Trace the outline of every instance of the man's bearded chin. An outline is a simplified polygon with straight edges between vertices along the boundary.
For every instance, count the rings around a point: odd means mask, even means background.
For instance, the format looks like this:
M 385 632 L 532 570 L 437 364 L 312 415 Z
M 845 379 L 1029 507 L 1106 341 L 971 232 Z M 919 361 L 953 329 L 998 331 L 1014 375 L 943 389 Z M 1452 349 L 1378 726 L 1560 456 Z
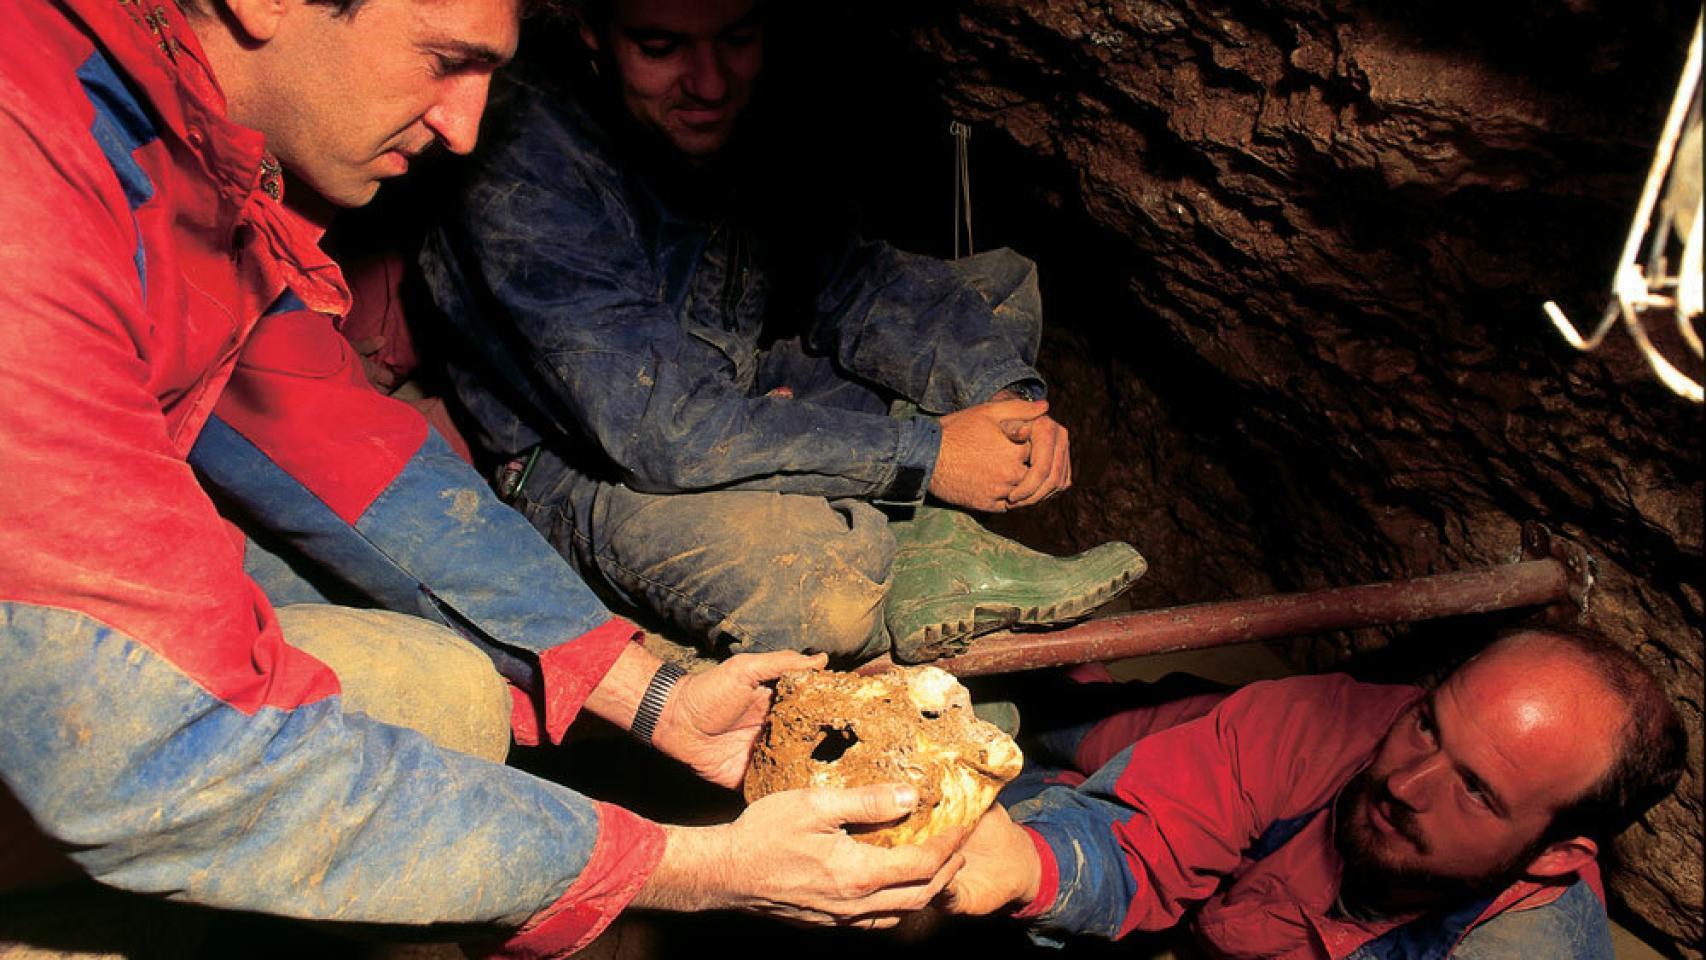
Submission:
M 1383 783 L 1376 783 L 1366 769 L 1344 787 L 1334 805 L 1334 844 L 1344 864 L 1340 897 L 1348 906 L 1386 913 L 1407 912 L 1431 903 L 1463 900 L 1501 890 L 1522 876 L 1522 867 L 1538 853 L 1545 841 L 1539 840 L 1493 870 L 1474 877 L 1445 876 L 1414 864 L 1391 861 L 1367 822 L 1364 808 L 1372 802 L 1385 801 L 1394 828 L 1414 845 L 1417 854 L 1424 857 L 1431 851 L 1409 808 L 1389 796 Z

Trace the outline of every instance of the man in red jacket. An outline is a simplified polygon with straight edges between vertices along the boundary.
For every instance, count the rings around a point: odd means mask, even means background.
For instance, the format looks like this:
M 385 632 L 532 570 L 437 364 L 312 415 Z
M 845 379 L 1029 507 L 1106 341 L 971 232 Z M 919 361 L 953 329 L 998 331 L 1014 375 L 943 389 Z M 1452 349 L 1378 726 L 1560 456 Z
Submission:
M 362 203 L 430 146 L 471 150 L 491 74 L 516 45 L 517 0 L 194 0 L 185 14 L 170 0 L 59 0 L 10 5 L 0 46 L 0 444 L 0 946 L 45 902 L 37 892 L 80 883 L 216 907 L 317 920 L 442 927 L 527 956 L 557 956 L 589 941 L 625 906 L 748 908 L 821 922 L 889 923 L 884 916 L 925 903 L 957 866 L 949 844 L 883 852 L 851 842 L 841 824 L 891 819 L 917 800 L 904 788 L 797 793 L 755 806 L 735 824 L 699 829 L 664 827 L 500 765 L 512 719 L 517 738 L 556 741 L 584 707 L 724 785 L 736 785 L 776 673 L 818 662 L 792 653 L 739 659 L 692 677 L 658 664 L 539 537 L 405 405 L 375 393 L 336 326 L 349 301 L 339 270 L 318 250 L 319 210 Z M 735 852 L 764 847 L 763 863 Z
M 1682 770 L 1686 741 L 1676 713 L 1655 680 L 1629 652 L 1583 632 L 1541 628 L 1514 633 L 1495 642 L 1433 690 L 1358 683 L 1342 675 L 1292 678 L 1120 712 L 1065 739 L 1078 773 L 1005 811 L 993 809 L 965 845 L 967 864 L 950 887 L 951 908 L 969 914 L 1010 908 L 1044 932 L 1121 937 L 1132 931 L 1169 929 L 1189 913 L 1195 935 L 1215 956 L 1321 958 L 1609 958 L 1612 954 L 1595 859 L 1601 846 L 1675 786 Z

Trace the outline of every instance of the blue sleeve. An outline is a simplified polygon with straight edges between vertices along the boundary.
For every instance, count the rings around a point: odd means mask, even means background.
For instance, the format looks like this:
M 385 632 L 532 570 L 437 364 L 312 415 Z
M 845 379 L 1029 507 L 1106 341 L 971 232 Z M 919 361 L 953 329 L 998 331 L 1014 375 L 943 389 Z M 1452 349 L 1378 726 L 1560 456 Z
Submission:
M 303 484 L 280 468 L 260 447 L 216 416 L 205 428 L 189 458 L 206 485 L 220 496 L 222 510 L 288 558 L 301 557 L 309 569 L 295 570 L 327 600 L 365 603 L 446 623 L 481 643 L 509 681 L 538 693 L 537 656 L 608 623 L 612 614 L 524 519 L 495 498 L 478 475 L 433 433 L 385 491 L 353 525 L 338 517 Z
M 571 890 L 595 882 L 585 871 L 645 870 L 648 866 L 594 858 L 604 807 L 579 795 L 516 770 L 436 747 L 421 735 L 344 712 L 338 695 L 278 696 L 278 684 L 261 704 L 247 691 L 212 692 L 154 646 L 77 612 L 19 603 L 0 603 L 0 702 L 9 705 L 0 732 L 0 783 L 30 812 L 31 826 L 4 823 L 0 860 L 21 830 L 40 830 L 87 876 L 120 889 L 219 907 L 310 919 L 423 926 L 518 927 Z
M 1032 923 L 1037 931 L 1096 936 L 1111 940 L 1124 934 L 1127 906 L 1138 896 L 1140 880 L 1134 868 L 1141 863 L 1127 854 L 1117 826 L 1133 816 L 1133 810 L 1115 798 L 1113 788 L 1131 760 L 1130 747 L 1077 787 L 1051 787 L 1032 798 L 1015 805 L 1010 812 L 1014 819 L 1037 832 L 1052 852 L 1058 874 L 1058 891 L 1052 906 Z
M 564 726 L 621 650 L 603 636 L 614 618 L 568 564 L 521 516 L 496 499 L 477 472 L 455 455 L 415 410 L 370 388 L 357 359 L 325 315 L 286 306 L 261 318 L 240 356 L 235 373 L 190 454 L 189 462 L 229 516 L 270 539 L 270 546 L 304 557 L 323 592 L 445 622 L 484 646 L 507 678 L 547 703 Z M 549 652 L 555 664 L 573 665 L 573 673 L 543 669 L 541 658 Z
M 835 358 L 841 368 L 916 402 L 923 410 L 940 415 L 983 402 L 1007 385 L 1024 382 L 1041 384 L 1041 376 L 998 329 L 989 302 L 941 259 L 905 253 L 885 243 L 853 238 L 824 262 L 811 345 Z

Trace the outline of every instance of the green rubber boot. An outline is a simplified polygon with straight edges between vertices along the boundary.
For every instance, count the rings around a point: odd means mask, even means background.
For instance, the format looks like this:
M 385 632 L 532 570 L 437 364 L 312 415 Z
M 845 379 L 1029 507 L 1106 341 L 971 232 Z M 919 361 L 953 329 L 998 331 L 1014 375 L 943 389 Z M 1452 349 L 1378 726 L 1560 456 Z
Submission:
M 890 522 L 898 544 L 884 613 L 895 660 L 913 664 L 959 653 L 976 636 L 1007 627 L 1060 625 L 1082 618 L 1132 585 L 1147 569 L 1146 561 L 1128 544 L 1112 541 L 1071 557 L 1058 558 L 1034 551 L 987 531 L 970 516 L 953 509 L 919 507 L 912 521 Z

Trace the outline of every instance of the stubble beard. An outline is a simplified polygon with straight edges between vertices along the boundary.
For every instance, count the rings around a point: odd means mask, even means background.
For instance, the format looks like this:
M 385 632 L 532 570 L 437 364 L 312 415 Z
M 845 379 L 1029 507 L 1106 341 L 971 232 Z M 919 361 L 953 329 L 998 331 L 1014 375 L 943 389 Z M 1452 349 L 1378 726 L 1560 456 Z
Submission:
M 1366 806 L 1384 799 L 1392 827 L 1413 846 L 1418 856 L 1426 857 L 1432 851 L 1411 810 L 1385 794 L 1383 784 L 1376 784 L 1366 769 L 1346 785 L 1335 802 L 1333 843 L 1344 864 L 1339 896 L 1344 903 L 1385 913 L 1406 912 L 1427 903 L 1465 900 L 1505 888 L 1522 874 L 1521 867 L 1535 855 L 1539 842 L 1519 852 L 1497 868 L 1473 877 L 1446 876 L 1412 863 L 1394 862 L 1385 855 L 1366 818 Z

